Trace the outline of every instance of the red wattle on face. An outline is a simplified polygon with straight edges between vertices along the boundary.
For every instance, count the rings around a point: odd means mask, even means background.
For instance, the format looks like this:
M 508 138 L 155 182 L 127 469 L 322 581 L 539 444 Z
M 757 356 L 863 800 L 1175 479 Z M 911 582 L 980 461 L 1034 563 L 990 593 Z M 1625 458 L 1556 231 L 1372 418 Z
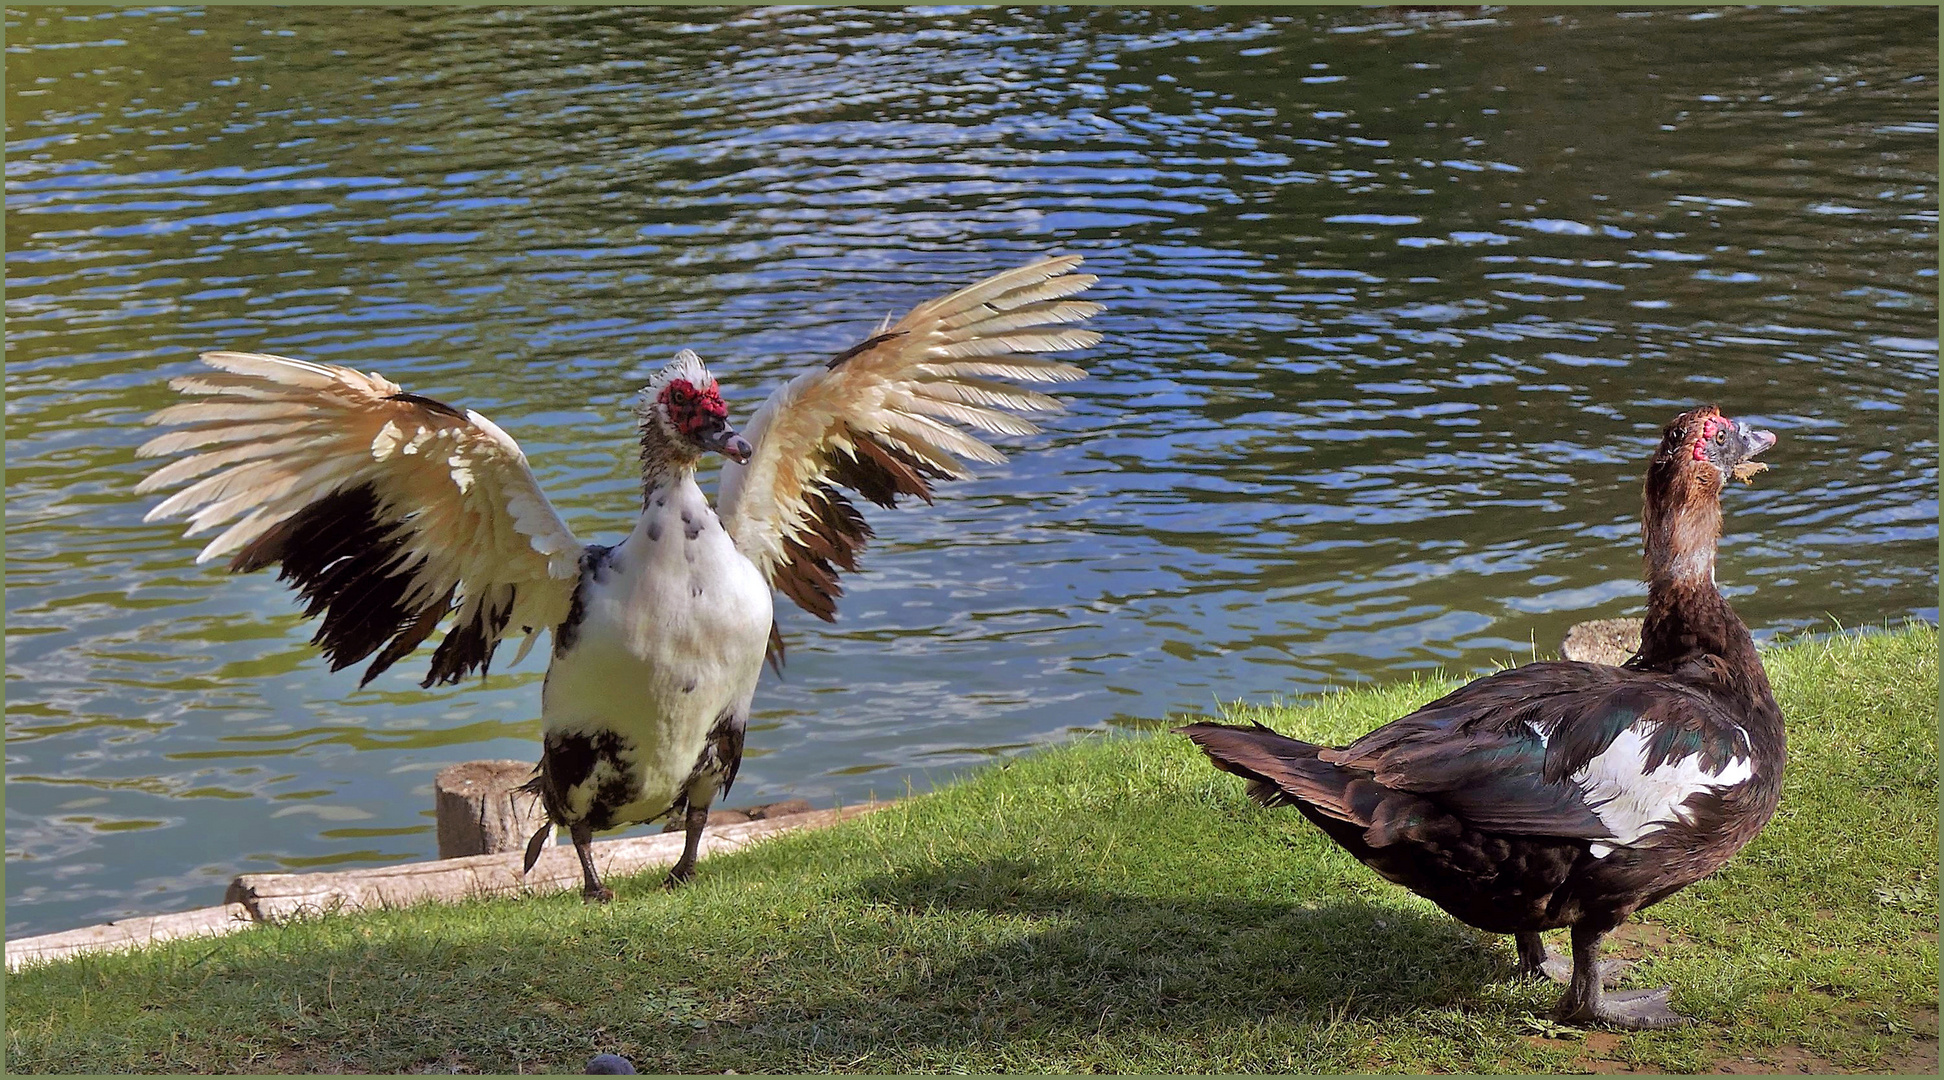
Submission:
M 684 435 L 693 439 L 727 418 L 727 410 L 716 385 L 712 384 L 699 391 L 687 379 L 673 379 L 661 393 L 660 400 L 665 412 Z
M 1693 459 L 1699 461 L 1705 458 L 1707 445 L 1714 437 L 1718 429 L 1726 428 L 1731 426 L 1731 422 L 1725 418 L 1717 416 L 1706 419 L 1699 437 L 1696 441 L 1692 453 Z

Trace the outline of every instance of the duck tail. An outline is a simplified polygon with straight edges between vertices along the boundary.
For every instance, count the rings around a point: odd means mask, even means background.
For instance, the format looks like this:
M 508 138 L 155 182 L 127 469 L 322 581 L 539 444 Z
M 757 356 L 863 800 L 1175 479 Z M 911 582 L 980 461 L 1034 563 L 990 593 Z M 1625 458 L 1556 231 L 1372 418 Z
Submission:
M 1208 755 L 1215 767 L 1248 780 L 1247 795 L 1268 808 L 1302 802 L 1329 806 L 1340 802 L 1344 783 L 1351 778 L 1336 766 L 1320 761 L 1318 754 L 1327 748 L 1285 736 L 1257 722 L 1250 726 L 1198 723 L 1175 728 L 1174 732 L 1187 736 Z
M 1463 826 L 1449 813 L 1416 794 L 1383 786 L 1366 769 L 1338 764 L 1321 756 L 1332 749 L 1283 736 L 1258 723 L 1248 727 L 1202 723 L 1176 728 L 1201 747 L 1217 768 L 1248 779 L 1248 797 L 1265 806 L 1299 805 L 1315 819 L 1319 815 L 1361 828 L 1361 844 L 1333 831 L 1332 836 L 1355 853 L 1404 841 L 1450 841 Z

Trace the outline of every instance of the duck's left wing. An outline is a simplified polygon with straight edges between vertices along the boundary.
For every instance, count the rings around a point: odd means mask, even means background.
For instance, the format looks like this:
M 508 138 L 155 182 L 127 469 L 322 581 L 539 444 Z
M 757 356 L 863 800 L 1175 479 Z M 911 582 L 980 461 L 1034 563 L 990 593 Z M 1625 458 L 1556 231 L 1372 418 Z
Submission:
M 1470 684 L 1340 749 L 1321 752 L 1323 761 L 1367 771 L 1382 786 L 1428 797 L 1480 828 L 1505 832 L 1572 837 L 1629 844 L 1683 817 L 1693 796 L 1729 788 L 1750 778 L 1752 756 L 1746 733 L 1713 697 L 1662 676 L 1572 662 L 1544 662 L 1508 670 Z
M 1032 354 L 1091 347 L 1101 335 L 1071 325 L 1100 311 L 1099 304 L 1068 299 L 1096 282 L 1095 276 L 1075 273 L 1080 257 L 1067 255 L 1016 268 L 915 308 L 900 321 L 773 392 L 743 432 L 754 448 L 747 463 L 724 465 L 717 507 L 732 540 L 776 588 L 808 612 L 833 622 L 840 570 L 853 571 L 871 530 L 842 487 L 888 509 L 903 495 L 931 501 L 931 481 L 970 476 L 963 459 L 992 463 L 1004 461 L 1002 453 L 956 426 L 1019 436 L 1039 429 L 1009 411 L 1059 411 L 1058 400 L 1012 383 L 1078 380 L 1084 370 Z

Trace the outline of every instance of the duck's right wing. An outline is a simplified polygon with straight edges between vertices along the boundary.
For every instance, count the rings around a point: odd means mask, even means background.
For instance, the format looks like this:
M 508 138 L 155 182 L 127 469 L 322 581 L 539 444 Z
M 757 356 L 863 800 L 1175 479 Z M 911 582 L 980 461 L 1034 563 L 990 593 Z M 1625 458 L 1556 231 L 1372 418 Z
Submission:
M 189 536 L 233 522 L 201 551 L 198 563 L 229 554 L 231 571 L 245 572 L 277 563 L 321 623 L 313 639 L 337 671 L 376 653 L 361 686 L 419 646 L 449 613 L 457 612 L 422 685 L 457 681 L 471 670 L 486 670 L 499 640 L 512 633 L 534 633 L 565 620 L 578 577 L 581 545 L 540 490 L 517 443 L 484 416 L 406 392 L 378 375 L 264 354 L 211 351 L 200 358 L 217 371 L 173 379 L 174 389 L 201 398 L 154 413 L 149 423 L 186 426 L 151 439 L 136 451 L 142 457 L 195 451 L 151 473 L 135 490 L 144 494 L 202 476 L 149 511 L 144 521 L 189 514 Z
M 1075 272 L 1082 258 L 1064 255 L 1010 270 L 917 307 L 891 326 L 773 392 L 743 432 L 755 448 L 747 464 L 729 463 L 723 470 L 717 509 L 737 547 L 779 591 L 822 620 L 834 620 L 839 570 L 853 571 L 872 529 L 839 488 L 847 488 L 888 509 L 907 496 L 931 502 L 933 481 L 970 477 L 964 458 L 993 464 L 1005 460 L 1000 451 L 955 426 L 961 424 L 985 433 L 1028 435 L 1039 429 L 1012 413 L 1061 410 L 1059 401 L 1015 382 L 1063 382 L 1083 377 L 1083 369 L 1034 354 L 1091 347 L 1101 335 L 1072 325 L 1102 310 L 1097 303 L 1068 299 L 1097 282 L 1094 276 Z

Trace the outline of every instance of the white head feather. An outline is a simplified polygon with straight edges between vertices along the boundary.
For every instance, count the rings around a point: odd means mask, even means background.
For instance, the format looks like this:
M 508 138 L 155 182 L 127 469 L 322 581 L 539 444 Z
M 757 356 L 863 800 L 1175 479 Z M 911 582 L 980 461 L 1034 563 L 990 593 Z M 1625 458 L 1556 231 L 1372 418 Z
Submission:
M 671 420 L 661 402 L 662 394 L 673 381 L 686 380 L 698 392 L 716 385 L 716 380 L 693 350 L 684 348 L 673 359 L 659 370 L 639 393 L 636 406 L 638 422 L 645 425 L 652 421 L 658 423 L 664 432 L 672 436 L 677 435 Z

